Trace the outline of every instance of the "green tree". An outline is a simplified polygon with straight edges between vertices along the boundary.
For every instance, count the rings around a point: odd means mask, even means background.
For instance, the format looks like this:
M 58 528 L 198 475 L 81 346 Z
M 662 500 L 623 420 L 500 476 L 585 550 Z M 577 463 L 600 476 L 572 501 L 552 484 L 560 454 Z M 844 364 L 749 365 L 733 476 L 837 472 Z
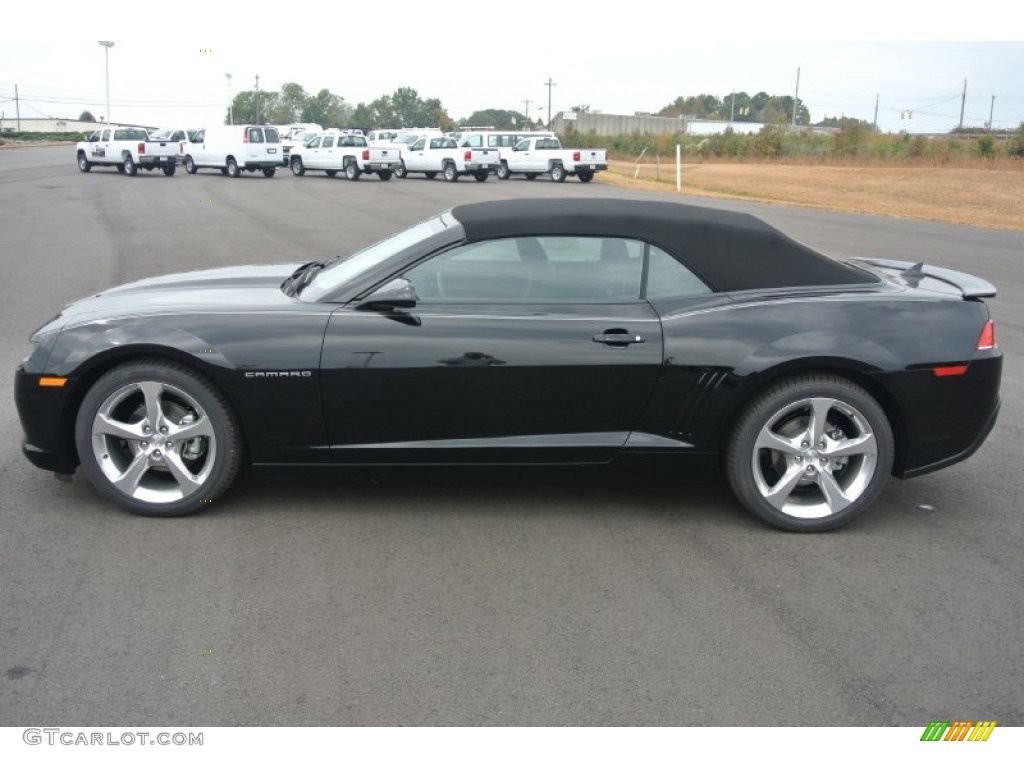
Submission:
M 422 100 L 416 91 L 409 87 L 401 87 L 390 96 L 385 95 L 367 104 L 360 103 L 353 112 L 351 121 L 355 127 L 366 129 L 393 127 L 439 127 L 446 131 L 455 125 L 438 98 Z
M 283 84 L 280 94 L 280 104 L 287 112 L 288 117 L 281 124 L 299 122 L 310 98 L 303 86 L 297 83 L 291 82 Z
M 79 117 L 79 121 L 90 122 L 95 122 L 95 119 L 91 112 L 86 110 L 81 113 Z
M 301 113 L 301 121 L 315 123 L 325 127 L 334 127 L 339 128 L 346 127 L 352 111 L 345 102 L 343 98 L 332 93 L 328 89 L 323 89 L 314 96 L 308 99 Z
M 233 119 L 235 124 L 286 124 L 292 122 L 288 117 L 287 108 L 281 106 L 278 92 L 268 91 L 242 91 L 235 96 L 232 103 L 232 110 L 225 113 L 225 125 L 229 120 L 229 116 L 233 111 Z

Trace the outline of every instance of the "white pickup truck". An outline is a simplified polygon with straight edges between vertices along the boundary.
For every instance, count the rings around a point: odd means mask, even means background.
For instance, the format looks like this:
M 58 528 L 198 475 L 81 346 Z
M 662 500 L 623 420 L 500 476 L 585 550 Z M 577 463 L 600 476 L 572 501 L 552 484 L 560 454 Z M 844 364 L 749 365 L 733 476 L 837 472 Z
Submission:
M 410 172 L 423 173 L 431 179 L 441 172 L 447 181 L 456 182 L 463 175 L 471 175 L 479 182 L 486 181 L 490 173 L 499 167 L 500 158 L 497 149 L 459 147 L 455 139 L 448 137 L 421 136 L 407 148 L 401 150 L 401 165 L 395 174 L 404 179 Z
M 183 157 L 182 149 L 183 141 L 151 140 L 145 129 L 108 127 L 96 131 L 76 146 L 76 158 L 80 171 L 89 172 L 93 166 L 102 165 L 115 166 L 119 172 L 123 172 L 130 176 L 135 176 L 140 168 L 150 171 L 160 167 L 167 176 L 174 175 L 177 165 Z
M 303 176 L 307 170 L 320 170 L 333 177 L 340 171 L 344 172 L 346 178 L 353 181 L 358 180 L 363 173 L 375 174 L 383 181 L 389 181 L 401 164 L 399 149 L 388 146 L 369 147 L 365 137 L 340 131 L 327 131 L 315 135 L 304 144 L 292 148 L 289 155 L 289 163 L 294 176 Z
M 496 174 L 501 179 L 506 179 L 515 173 L 523 173 L 528 179 L 533 179 L 546 172 L 554 182 L 564 182 L 567 176 L 577 176 L 581 182 L 590 182 L 598 171 L 607 170 L 606 149 L 563 149 L 558 139 L 551 137 L 532 137 L 520 141 L 511 151 L 504 154 L 501 165 Z

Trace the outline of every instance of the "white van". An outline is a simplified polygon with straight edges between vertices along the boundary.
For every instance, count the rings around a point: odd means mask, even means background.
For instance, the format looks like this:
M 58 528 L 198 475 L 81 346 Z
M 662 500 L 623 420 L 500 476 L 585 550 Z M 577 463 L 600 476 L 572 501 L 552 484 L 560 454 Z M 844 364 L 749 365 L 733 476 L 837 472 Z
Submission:
M 282 145 L 279 132 L 273 125 L 230 125 L 208 127 L 199 141 L 188 144 L 184 162 L 187 173 L 194 174 L 200 167 L 219 168 L 222 173 L 237 179 L 242 170 L 253 172 L 259 170 L 268 178 L 274 176 L 276 169 L 282 162 Z

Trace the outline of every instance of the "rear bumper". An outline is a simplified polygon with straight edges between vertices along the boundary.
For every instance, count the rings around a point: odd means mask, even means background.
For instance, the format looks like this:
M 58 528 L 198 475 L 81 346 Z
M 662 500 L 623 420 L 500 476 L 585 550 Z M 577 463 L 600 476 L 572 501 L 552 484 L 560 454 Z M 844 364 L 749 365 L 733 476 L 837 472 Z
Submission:
M 576 163 L 574 170 L 575 173 L 581 173 L 594 172 L 607 170 L 608 167 L 606 163 L 594 163 L 590 164 L 586 163 Z
M 467 163 L 465 166 L 465 172 L 471 173 L 485 170 L 489 172 L 495 171 L 498 166 L 498 163 Z
M 363 166 L 363 172 L 373 173 L 383 170 L 394 170 L 400 167 L 401 163 L 397 161 L 382 163 L 368 163 Z

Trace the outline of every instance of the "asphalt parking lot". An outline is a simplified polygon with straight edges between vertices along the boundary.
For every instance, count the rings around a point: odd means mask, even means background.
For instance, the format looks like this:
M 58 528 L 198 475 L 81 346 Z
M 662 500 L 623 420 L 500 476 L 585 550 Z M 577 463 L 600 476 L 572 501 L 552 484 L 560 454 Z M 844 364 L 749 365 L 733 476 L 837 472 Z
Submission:
M 198 725 L 924 725 L 935 719 L 997 720 L 1002 725 L 1024 725 L 1024 521 L 1021 514 L 1024 456 L 1024 234 L 752 204 L 690 200 L 757 213 L 807 244 L 831 253 L 922 260 L 975 273 L 998 285 L 1000 297 L 989 301 L 1005 360 L 1001 419 L 984 447 L 968 461 L 936 474 L 890 485 L 869 515 L 835 534 L 797 535 L 772 531 L 743 512 L 721 479 L 676 478 L 671 472 L 543 469 L 345 471 L 333 476 L 247 478 L 205 515 L 165 520 L 137 518 L 105 502 L 81 476 L 68 485 L 31 466 L 20 454 L 21 432 L 10 387 L 0 404 L 0 641 L 0 726 L 65 724 Z M 10 375 L 29 348 L 27 336 L 69 300 L 126 281 L 163 273 L 234 264 L 304 261 L 345 253 L 460 202 L 529 196 L 656 197 L 597 182 L 375 180 L 350 182 L 316 173 L 228 179 L 213 171 L 127 178 L 109 170 L 77 171 L 71 147 L 0 150 L 0 368 Z

